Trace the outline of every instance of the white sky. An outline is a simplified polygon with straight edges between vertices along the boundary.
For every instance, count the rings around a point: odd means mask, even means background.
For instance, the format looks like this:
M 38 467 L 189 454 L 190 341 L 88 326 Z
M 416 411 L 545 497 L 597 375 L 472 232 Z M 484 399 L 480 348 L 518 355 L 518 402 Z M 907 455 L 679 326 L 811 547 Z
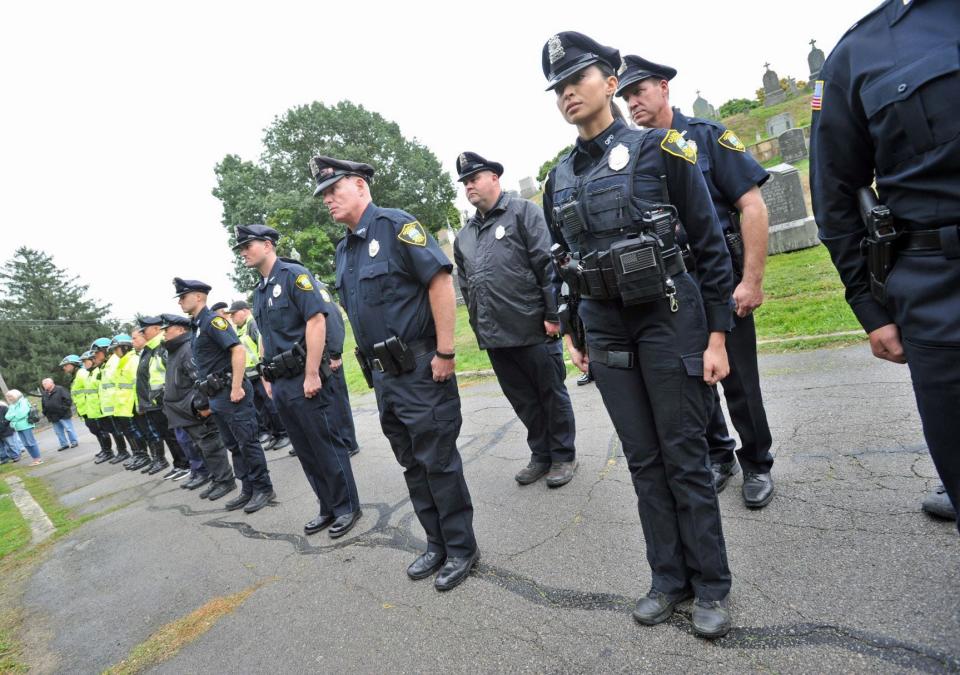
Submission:
M 470 149 L 505 164 L 504 184 L 511 189 L 576 136 L 555 109 L 553 94 L 545 93 L 539 53 L 547 38 L 562 30 L 578 30 L 602 42 L 679 69 L 671 86 L 673 103 L 689 113 L 697 88 L 716 107 L 732 97 L 752 97 L 768 60 L 780 76 L 807 80 L 808 41 L 813 37 L 827 54 L 850 25 L 877 4 L 877 0 L 807 0 L 799 5 L 776 0 L 584 3 L 568 2 L 437 2 L 425 3 L 245 1 L 73 2 L 5 2 L 0 7 L 0 202 L 3 215 L 0 260 L 7 260 L 19 245 L 41 248 L 91 286 L 91 294 L 112 304 L 117 318 L 175 310 L 171 277 L 199 278 L 214 286 L 210 301 L 240 297 L 227 278 L 232 262 L 218 200 L 212 197 L 213 167 L 227 152 L 258 160 L 262 130 L 289 107 L 318 100 L 330 105 L 347 98 L 397 122 L 406 137 L 415 137 L 434 151 L 453 178 L 458 152 Z M 584 6 L 598 11 L 582 17 Z

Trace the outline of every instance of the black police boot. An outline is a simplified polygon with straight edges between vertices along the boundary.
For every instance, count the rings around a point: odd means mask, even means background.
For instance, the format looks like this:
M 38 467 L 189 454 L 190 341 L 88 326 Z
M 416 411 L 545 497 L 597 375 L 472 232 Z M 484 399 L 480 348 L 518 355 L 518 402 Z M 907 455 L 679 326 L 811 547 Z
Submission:
M 465 580 L 472 570 L 480 558 L 480 552 L 478 548 L 471 556 L 458 558 L 454 557 L 449 557 L 441 568 L 435 580 L 435 588 L 439 591 L 447 591 L 454 588 Z
M 148 475 L 153 475 L 158 473 L 168 468 L 169 464 L 164 460 L 158 460 L 152 464 L 147 472 Z
M 148 474 L 157 464 L 157 460 L 150 460 L 149 458 L 145 458 L 145 461 L 137 467 L 140 468 L 142 474 Z
M 225 509 L 229 511 L 236 510 L 245 506 L 252 498 L 252 493 L 241 490 L 241 494 L 224 504 Z
M 575 460 L 570 462 L 555 462 L 551 465 L 550 470 L 546 476 L 545 481 L 548 487 L 553 488 L 557 488 L 567 484 L 572 480 L 578 466 Z
M 515 481 L 521 485 L 528 485 L 534 483 L 549 472 L 551 465 L 549 462 L 536 462 L 531 460 L 528 465 L 515 475 Z
M 720 601 L 707 601 L 696 599 L 692 608 L 692 620 L 694 631 L 698 636 L 710 639 L 718 638 L 727 634 L 731 628 L 729 612 L 726 607 L 726 600 Z
M 275 500 L 276 496 L 273 490 L 267 491 L 256 491 L 243 508 L 244 512 L 250 514 L 255 513 Z
M 321 511 L 316 517 L 304 525 L 304 533 L 307 535 L 312 535 L 330 526 L 334 522 L 335 518 L 332 514 L 325 514 Z
M 94 461 L 95 464 L 99 464 L 111 461 L 115 456 L 110 452 L 108 453 L 103 453 L 95 458 Z
M 446 554 L 443 552 L 433 552 L 429 551 L 418 556 L 412 564 L 407 568 L 407 574 L 411 580 L 420 580 L 428 577 L 432 575 L 444 565 L 446 561 Z
M 350 531 L 362 515 L 362 511 L 358 509 L 357 511 L 337 517 L 333 524 L 329 528 L 328 534 L 331 539 L 342 537 Z
M 199 474 L 185 483 L 182 484 L 181 487 L 188 490 L 195 490 L 211 482 L 211 478 L 209 474 Z
M 207 487 L 197 495 L 202 499 L 207 499 L 214 490 L 218 488 L 218 483 L 212 480 Z
M 691 598 L 693 593 L 688 592 L 673 596 L 651 589 L 645 597 L 639 599 L 633 612 L 633 617 L 638 623 L 649 626 L 656 625 L 665 621 L 671 617 L 677 605 Z
M 953 521 L 957 521 L 957 514 L 943 485 L 941 483 L 934 492 L 926 497 L 922 503 L 922 510 L 935 517 Z
M 264 452 L 274 449 L 276 444 L 277 439 L 272 436 L 268 434 L 266 440 L 261 442 L 260 444 Z
M 208 501 L 215 501 L 236 489 L 236 485 L 234 481 L 231 481 L 223 483 L 214 483 L 213 489 L 208 493 L 207 497 Z M 230 502 L 226 503 L 228 507 Z M 226 510 L 234 510 L 229 508 Z
M 740 469 L 736 461 L 734 461 L 717 464 L 711 464 L 711 470 L 713 474 L 713 478 L 717 494 L 721 493 L 724 489 L 732 476 L 736 475 Z
M 131 458 L 131 455 L 125 451 L 122 453 L 117 455 L 108 461 L 111 464 L 117 464 L 125 461 Z
M 758 473 L 745 471 L 742 488 L 742 493 L 745 505 L 749 508 L 754 509 L 762 508 L 771 502 L 774 494 L 774 484 L 770 473 Z

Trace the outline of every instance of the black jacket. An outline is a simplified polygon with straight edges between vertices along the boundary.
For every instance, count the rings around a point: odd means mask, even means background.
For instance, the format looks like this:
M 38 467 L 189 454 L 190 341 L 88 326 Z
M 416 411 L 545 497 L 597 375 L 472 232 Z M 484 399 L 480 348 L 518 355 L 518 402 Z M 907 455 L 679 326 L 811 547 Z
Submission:
M 192 336 L 190 332 L 186 333 L 164 343 L 167 355 L 163 401 L 163 411 L 171 428 L 180 428 L 202 424 L 203 420 L 197 416 L 194 410 L 195 404 L 201 408 L 206 408 L 206 399 L 194 388 L 197 377 L 196 366 L 194 362 L 191 341 Z
M 5 415 L 8 409 L 7 405 L 3 403 L 0 403 L 0 438 L 6 438 L 13 435 L 15 432 L 12 427 L 10 421 L 5 419 Z
M 550 238 L 542 210 L 532 202 L 503 193 L 496 204 L 484 217 L 477 213 L 458 234 L 454 246 L 454 255 L 460 287 L 469 312 L 470 321 L 481 349 L 527 346 L 549 341 L 543 326 L 544 320 L 557 321 L 555 292 L 556 274 L 549 252 Z
M 44 390 L 42 393 L 42 412 L 50 422 L 56 422 L 63 419 L 72 417 L 72 408 L 73 402 L 69 391 L 60 385 L 55 385 L 51 392 Z

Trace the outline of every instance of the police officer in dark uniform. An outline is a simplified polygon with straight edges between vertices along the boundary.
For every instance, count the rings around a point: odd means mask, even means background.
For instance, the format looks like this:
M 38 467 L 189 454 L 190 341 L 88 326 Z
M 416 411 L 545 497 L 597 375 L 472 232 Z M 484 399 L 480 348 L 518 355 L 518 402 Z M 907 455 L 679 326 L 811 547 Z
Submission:
M 577 467 L 575 451 L 575 421 L 571 402 L 564 382 L 566 373 L 561 342 L 556 339 L 560 331 L 555 293 L 556 273 L 549 251 L 551 240 L 539 205 L 507 194 L 501 188 L 499 179 L 504 167 L 473 152 L 464 152 L 457 158 L 457 169 L 468 199 L 478 210 L 458 234 L 454 246 L 457 276 L 479 346 L 487 352 L 501 388 L 527 430 L 531 456 L 529 462 L 514 478 L 521 485 L 530 484 L 545 476 L 546 485 L 555 489 L 571 481 Z
M 560 263 L 563 280 L 580 294 L 579 315 L 585 330 L 586 349 L 573 344 L 576 325 L 565 325 L 571 359 L 583 371 L 589 363 L 605 405 L 620 438 L 634 484 L 652 577 L 651 591 L 638 601 L 633 617 L 642 624 L 653 625 L 669 619 L 678 603 L 693 596 L 692 623 L 697 635 L 715 639 L 731 628 L 726 602 L 731 583 L 715 486 L 712 479 L 705 430 L 712 404 L 712 386 L 726 375 L 725 333 L 731 328 L 732 269 L 708 189 L 696 164 L 697 152 L 676 130 L 630 129 L 612 113 L 620 53 L 574 31 L 550 37 L 542 50 L 542 67 L 563 118 L 579 129 L 575 149 L 560 159 L 545 190 L 544 209 L 555 236 L 572 254 Z M 699 285 L 687 274 L 674 236 L 679 216 L 698 261 Z
M 822 242 L 827 246 L 846 289 L 846 299 L 869 337 L 874 356 L 909 366 L 926 441 L 943 486 L 922 505 L 927 512 L 955 521 L 960 503 L 960 454 L 956 445 L 960 432 L 960 351 L 960 116 L 955 108 L 960 97 L 960 4 L 953 0 L 887 0 L 851 28 L 840 40 L 813 84 L 810 174 L 814 211 Z M 865 190 L 875 182 L 879 197 Z
M 630 54 L 623 58 L 617 94 L 628 104 L 634 122 L 643 127 L 677 130 L 697 149 L 697 162 L 704 175 L 730 253 L 734 271 L 734 329 L 727 337 L 725 345 L 731 370 L 722 385 L 732 421 L 741 439 L 742 447 L 735 453 L 744 469 L 742 493 L 746 506 L 761 509 L 773 499 L 774 487 L 770 472 L 774 461 L 770 451 L 772 439 L 763 404 L 758 370 L 756 333 L 753 312 L 763 301 L 762 283 L 767 250 L 768 218 L 760 187 L 770 176 L 749 153 L 736 135 L 718 122 L 686 116 L 669 104 L 669 81 L 678 73 L 675 69 Z M 707 440 L 710 448 L 711 466 L 719 493 L 739 468 L 734 453 L 736 444 L 729 434 L 717 394 L 713 412 L 707 427 Z M 685 247 L 685 235 L 681 229 L 681 248 Z M 687 259 L 695 266 L 693 256 Z
M 411 579 L 424 579 L 439 570 L 434 587 L 442 591 L 454 588 L 468 576 L 480 556 L 473 529 L 473 508 L 456 442 L 462 421 L 455 373 L 454 334 L 456 304 L 449 262 L 433 238 L 414 217 L 404 211 L 377 207 L 371 200 L 369 188 L 375 169 L 365 164 L 318 156 L 309 164 L 317 186 L 314 195 L 321 195 L 333 219 L 348 226 L 346 235 L 337 246 L 336 287 L 354 331 L 358 347 L 358 357 L 376 392 L 381 424 L 405 476 L 412 503 L 427 536 L 428 548 L 406 570 Z
M 247 514 L 257 511 L 276 499 L 263 451 L 257 438 L 258 429 L 251 385 L 244 377 L 246 353 L 228 320 L 215 314 L 206 307 L 206 299 L 211 287 L 200 281 L 175 278 L 174 284 L 181 309 L 192 317 L 194 330 L 193 352 L 198 378 L 198 390 L 209 399 L 209 405 L 223 441 L 232 454 L 234 474 L 242 483 L 242 494 L 224 504 L 227 511 L 242 508 Z
M 353 527 L 362 514 L 348 451 L 335 435 L 332 391 L 325 386 L 332 374 L 326 342 L 326 317 L 339 312 L 329 294 L 319 289 L 312 274 L 298 262 L 277 256 L 275 247 L 280 235 L 274 228 L 256 224 L 236 227 L 235 247 L 247 267 L 256 268 L 262 279 L 254 291 L 254 312 L 263 346 L 261 375 L 275 403 L 305 473 L 316 491 L 321 506 L 320 513 L 303 527 L 307 535 L 328 528 L 330 538 L 340 538 Z

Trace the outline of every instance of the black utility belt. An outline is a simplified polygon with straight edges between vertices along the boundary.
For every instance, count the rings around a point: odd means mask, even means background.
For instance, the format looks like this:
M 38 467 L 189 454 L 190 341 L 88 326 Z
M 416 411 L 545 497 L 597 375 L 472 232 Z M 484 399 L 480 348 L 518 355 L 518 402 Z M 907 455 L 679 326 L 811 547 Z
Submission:
M 626 239 L 617 242 L 606 251 L 596 251 L 581 257 L 580 297 L 598 300 L 622 299 L 626 306 L 667 298 L 675 292 L 671 278 L 686 271 L 686 266 L 680 251 L 676 246 L 663 250 L 656 241 L 642 239 Z
M 280 379 L 294 377 L 303 373 L 306 365 L 306 353 L 302 345 L 298 343 L 289 350 L 279 353 L 268 361 L 262 362 L 257 367 L 260 374 L 266 381 L 271 382 Z
M 416 369 L 416 358 L 436 349 L 436 337 L 425 338 L 405 343 L 398 336 L 394 336 L 373 345 L 373 357 L 368 357 L 358 352 L 358 357 L 363 357 L 369 370 L 394 375 L 408 373 Z
M 611 368 L 622 369 L 633 369 L 635 362 L 635 357 L 633 352 L 629 351 L 614 351 L 602 350 L 592 347 L 588 347 L 588 351 L 590 362 L 594 362 Z
M 203 395 L 209 398 L 215 395 L 231 384 L 232 380 L 232 370 L 227 370 L 217 373 L 209 373 L 206 378 L 198 380 L 196 383 L 197 390 Z
M 916 251 L 943 252 L 948 259 L 960 258 L 960 226 L 951 225 L 935 229 L 923 230 L 903 230 L 896 239 L 895 248 L 899 251 Z

